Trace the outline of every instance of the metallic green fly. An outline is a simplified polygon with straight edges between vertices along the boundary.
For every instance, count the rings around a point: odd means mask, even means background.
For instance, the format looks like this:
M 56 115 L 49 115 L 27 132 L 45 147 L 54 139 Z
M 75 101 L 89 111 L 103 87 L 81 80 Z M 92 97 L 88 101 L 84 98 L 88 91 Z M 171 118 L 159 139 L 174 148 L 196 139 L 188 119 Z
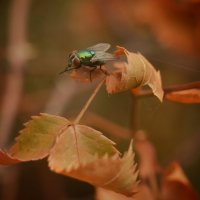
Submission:
M 60 74 L 71 70 L 80 68 L 81 67 L 88 67 L 86 68 L 90 69 L 90 75 L 91 77 L 91 72 L 97 68 L 99 66 L 101 70 L 101 66 L 105 64 L 106 64 L 107 61 L 115 60 L 116 58 L 116 57 L 106 51 L 110 48 L 110 44 L 106 43 L 100 43 L 83 50 L 72 51 L 69 55 L 68 62 L 68 64 L 64 71 L 60 72 Z

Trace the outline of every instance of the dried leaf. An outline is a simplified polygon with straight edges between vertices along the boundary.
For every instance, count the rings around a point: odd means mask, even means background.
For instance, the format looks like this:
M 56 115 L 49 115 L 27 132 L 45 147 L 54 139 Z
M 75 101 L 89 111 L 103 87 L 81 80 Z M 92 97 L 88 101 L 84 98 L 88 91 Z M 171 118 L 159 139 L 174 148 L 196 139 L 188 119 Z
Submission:
M 135 195 L 134 197 L 127 197 L 121 194 L 108 190 L 101 188 L 97 188 L 96 191 L 96 200 L 133 200 L 135 199 Z
M 147 184 L 143 183 L 142 183 L 139 185 L 138 192 L 135 196 L 134 200 L 155 200 L 155 196 L 152 191 L 152 187 L 151 189 Z
M 21 161 L 12 157 L 7 153 L 2 151 L 1 149 L 0 151 L 0 164 L 4 165 L 15 164 L 21 162 Z
M 187 90 L 179 91 L 167 93 L 165 96 L 166 99 L 177 102 L 182 103 L 190 104 L 195 103 L 200 103 L 200 89 L 189 89 Z
M 101 187 L 121 193 L 129 196 L 134 194 L 134 190 L 137 184 L 137 178 L 138 174 L 136 171 L 136 167 L 133 161 L 134 156 L 132 150 L 132 144 L 131 144 L 128 152 L 121 158 L 119 157 L 119 153 L 112 147 L 112 143 L 107 139 L 103 137 L 100 133 L 95 130 L 91 130 L 91 128 L 84 126 L 78 125 L 74 127 L 76 130 L 76 135 L 72 128 L 60 137 L 52 151 L 49 158 L 49 165 L 52 170 L 58 173 L 73 177 L 90 183 L 98 187 Z M 67 134 L 77 138 L 76 143 L 70 144 L 74 147 L 71 148 L 71 154 L 68 153 L 68 145 L 62 145 L 64 139 L 67 140 Z M 102 148 L 98 148 L 100 147 L 106 145 L 109 150 L 102 152 Z M 93 145 L 94 141 L 96 137 L 99 138 L 95 144 L 97 145 Z M 84 127 L 84 132 L 80 129 Z M 87 137 L 83 135 L 87 133 Z M 78 147 L 78 152 L 76 152 Z M 80 144 L 81 150 L 79 147 Z M 85 144 L 85 140 L 87 141 Z M 83 147 L 87 144 L 87 146 Z M 79 157 L 77 156 L 79 153 Z
M 120 153 L 113 147 L 114 143 L 110 140 L 104 136 L 98 131 L 87 126 L 81 125 L 74 125 L 65 129 L 61 135 L 57 139 L 56 143 L 52 149 L 50 153 L 49 160 L 49 165 L 51 169 L 57 172 L 64 170 L 69 170 L 72 168 L 89 163 L 96 159 L 97 157 L 101 157 L 107 154 L 110 156 Z
M 132 149 L 132 141 L 129 150 L 121 159 L 120 154 L 114 146 L 114 142 L 105 137 L 102 133 L 92 128 L 82 125 L 74 124 L 64 118 L 57 116 L 46 114 L 41 114 L 41 116 L 36 116 L 29 122 L 25 124 L 26 128 L 22 130 L 20 135 L 17 137 L 16 142 L 9 150 L 10 154 L 4 152 L 0 150 L 0 164 L 12 164 L 23 161 L 27 161 L 41 159 L 49 155 L 49 168 L 55 172 L 76 178 L 90 183 L 94 185 L 115 191 L 129 196 L 134 194 L 134 190 L 137 184 L 138 173 L 136 170 L 136 166 L 134 162 L 134 155 Z
M 120 50 L 115 54 L 122 54 L 122 50 L 123 51 L 127 58 L 127 63 L 117 63 L 117 68 L 122 70 L 121 71 L 119 75 L 119 71 L 115 72 L 111 75 L 107 77 L 106 82 L 107 89 L 108 93 L 115 93 L 127 90 L 141 86 L 148 85 L 152 90 L 154 94 L 154 95 L 158 97 L 160 101 L 162 101 L 164 92 L 163 92 L 161 80 L 160 72 L 155 70 L 153 66 L 150 64 L 148 60 L 139 53 L 134 53 L 130 52 L 124 48 L 122 47 L 116 47 Z
M 84 66 L 81 66 L 83 67 L 74 70 L 70 73 L 70 77 L 73 79 L 74 79 L 83 83 L 90 83 L 97 79 L 102 78 L 100 77 L 104 76 L 106 75 L 101 71 L 103 70 L 97 69 L 99 68 L 93 70 L 93 71 Z M 102 69 L 105 70 L 106 70 L 106 68 L 102 66 Z
M 62 131 L 63 127 L 67 126 L 71 123 L 66 119 L 58 116 L 46 114 L 41 114 L 41 116 L 35 116 L 32 120 L 25 124 L 25 129 L 24 129 L 20 131 L 20 135 L 16 138 L 16 142 L 11 148 L 9 151 L 11 156 L 22 161 L 25 161 L 41 159 L 47 156 L 48 155 L 50 150 L 54 144 L 57 136 L 62 133 Z
M 168 181 L 179 181 L 187 185 L 189 185 L 190 184 L 188 179 L 184 173 L 183 169 L 181 167 L 177 162 L 172 162 L 174 163 L 171 163 L 165 171 L 165 175 L 164 173 L 163 179 L 164 179 Z
M 195 191 L 192 187 L 189 181 L 185 175 L 182 169 L 179 164 L 175 162 L 176 163 L 173 163 L 167 168 L 165 173 L 162 179 L 161 188 L 161 199 L 166 200 L 175 200 L 179 199 L 184 200 L 196 200 L 198 199 L 197 195 Z
M 96 191 L 96 200 L 155 200 L 155 198 L 151 190 L 146 184 L 142 184 L 140 183 L 137 188 L 136 190 L 137 192 L 134 196 L 130 197 L 125 197 L 124 195 L 111 191 L 101 188 L 97 188 Z

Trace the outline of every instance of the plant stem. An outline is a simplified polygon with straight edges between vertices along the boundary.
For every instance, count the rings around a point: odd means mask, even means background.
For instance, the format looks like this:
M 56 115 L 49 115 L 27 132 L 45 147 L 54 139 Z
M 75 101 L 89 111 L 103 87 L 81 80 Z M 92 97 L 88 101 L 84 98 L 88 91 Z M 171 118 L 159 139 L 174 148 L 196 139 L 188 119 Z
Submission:
M 90 105 L 92 101 L 103 84 L 105 80 L 105 77 L 97 86 L 92 94 L 89 98 L 88 100 L 78 115 L 74 121 L 74 124 L 80 123 L 79 122 Z
M 139 107 L 138 109 L 139 104 L 137 96 L 136 96 L 132 94 L 131 95 L 132 100 L 131 111 L 132 109 L 131 116 L 131 123 L 132 137 L 134 137 L 137 130 L 138 130 L 139 126 Z
M 159 199 L 159 195 L 158 182 L 157 182 L 155 173 L 153 174 L 148 177 L 149 179 L 151 189 L 154 196 L 156 200 Z
M 164 93 L 165 94 L 172 92 L 178 91 L 191 89 L 198 88 L 200 89 L 200 81 L 196 81 L 198 82 L 185 83 L 187 84 L 174 85 L 164 88 L 163 87 Z M 149 90 L 143 90 L 145 91 L 141 91 L 137 94 L 134 94 L 135 96 L 140 97 L 148 97 L 153 96 L 153 92 Z

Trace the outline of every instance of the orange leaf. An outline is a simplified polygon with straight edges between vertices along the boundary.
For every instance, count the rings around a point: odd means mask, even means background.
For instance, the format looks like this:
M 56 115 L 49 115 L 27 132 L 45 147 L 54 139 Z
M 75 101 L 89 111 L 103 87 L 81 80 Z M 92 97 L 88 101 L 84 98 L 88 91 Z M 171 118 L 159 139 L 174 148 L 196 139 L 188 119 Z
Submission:
M 0 164 L 4 165 L 15 164 L 21 162 L 21 161 L 12 157 L 7 153 L 2 151 L 1 149 L 0 151 Z
M 174 162 L 167 168 L 163 177 L 162 176 L 161 191 L 161 199 L 166 200 L 175 200 L 179 199 L 184 200 L 198 200 L 197 194 L 196 193 L 192 187 L 189 181 L 185 175 L 182 169 L 178 163 Z
M 140 90 L 142 90 L 138 87 L 134 88 L 131 90 L 132 94 L 138 95 L 139 93 L 140 95 Z
M 150 188 L 150 187 L 147 186 L 147 184 L 140 183 L 137 188 L 136 191 L 135 195 L 131 197 L 125 197 L 124 195 L 111 191 L 101 188 L 97 188 L 96 191 L 96 200 L 155 200 L 155 198 Z
M 126 49 L 124 47 L 116 46 L 117 49 L 115 50 L 113 54 L 118 57 L 122 55 L 126 55 L 125 54 Z
M 162 101 L 164 92 L 163 92 L 161 79 L 160 72 L 155 70 L 155 69 L 147 59 L 139 53 L 134 53 L 129 51 L 122 47 L 117 47 L 118 49 L 117 51 L 121 53 L 122 52 L 126 55 L 127 59 L 127 62 L 118 62 L 113 65 L 118 69 L 118 71 L 113 73 L 109 76 L 107 76 L 106 81 L 106 85 L 108 93 L 115 93 L 124 91 L 138 87 L 145 86 L 143 85 L 148 85 L 152 90 L 154 95 L 158 97 L 160 101 Z M 112 80 L 114 80 L 113 76 L 115 77 L 115 81 Z
M 81 125 L 75 125 L 75 127 L 70 127 L 64 134 L 60 136 L 50 154 L 49 161 L 49 165 L 50 169 L 60 174 L 73 177 L 83 181 L 85 181 L 98 187 L 102 187 L 125 195 L 130 196 L 134 194 L 134 190 L 138 183 L 137 179 L 138 177 L 138 173 L 136 170 L 136 166 L 134 162 L 134 155 L 132 149 L 132 143 L 131 143 L 128 151 L 121 159 L 116 149 L 112 146 L 112 142 L 103 136 L 97 131 L 88 127 Z M 76 136 L 76 140 L 72 139 Z
M 81 67 L 81 68 L 73 70 L 70 74 L 70 77 L 74 79 L 83 83 L 88 83 L 92 82 L 97 79 L 101 78 L 102 76 L 106 76 L 105 75 L 100 69 L 96 69 L 92 71 L 90 71 L 92 70 L 85 67 Z M 102 65 L 102 69 L 105 70 L 107 70 L 103 67 Z
M 167 93 L 165 96 L 166 99 L 177 102 L 182 103 L 190 104 L 195 103 L 200 103 L 200 89 L 190 89 L 186 90 L 174 92 Z
M 34 116 L 30 121 L 25 124 L 25 128 L 24 129 L 20 131 L 20 135 L 16 138 L 16 141 L 14 145 L 9 149 L 8 153 L 4 152 L 0 149 L 0 164 L 4 165 L 9 164 L 13 164 L 24 161 L 28 161 L 41 159 L 47 156 L 48 156 L 50 150 L 54 144 L 57 136 L 62 133 L 62 129 L 69 125 L 70 123 L 67 119 L 58 116 L 46 114 L 45 115 L 44 113 L 39 116 Z

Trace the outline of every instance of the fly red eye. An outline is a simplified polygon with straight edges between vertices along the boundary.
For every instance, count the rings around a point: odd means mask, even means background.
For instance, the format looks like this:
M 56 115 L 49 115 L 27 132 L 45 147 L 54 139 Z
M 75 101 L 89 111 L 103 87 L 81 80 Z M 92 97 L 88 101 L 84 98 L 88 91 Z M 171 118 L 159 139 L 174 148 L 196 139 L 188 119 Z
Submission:
M 73 64 L 76 66 L 79 66 L 80 65 L 80 61 L 76 56 L 73 60 Z

